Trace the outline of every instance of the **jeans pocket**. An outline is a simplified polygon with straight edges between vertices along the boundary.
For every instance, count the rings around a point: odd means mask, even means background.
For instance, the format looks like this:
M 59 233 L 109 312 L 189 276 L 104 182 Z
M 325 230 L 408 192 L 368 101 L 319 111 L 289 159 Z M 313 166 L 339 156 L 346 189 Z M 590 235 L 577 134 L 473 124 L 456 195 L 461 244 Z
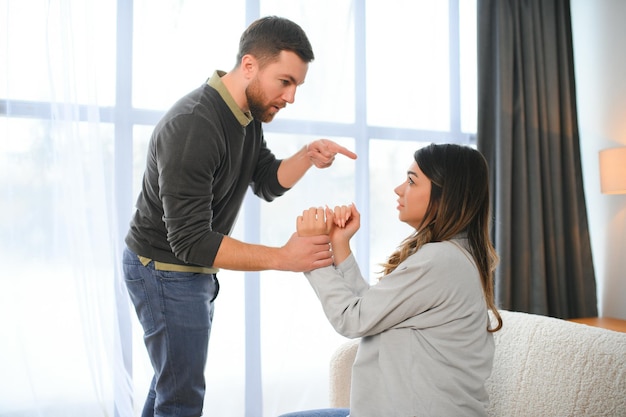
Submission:
M 144 279 L 127 281 L 125 281 L 132 301 L 139 320 L 146 334 L 147 334 L 153 331 L 155 327 L 155 323 L 148 297 L 148 293 L 146 289 Z
M 155 330 L 155 323 L 150 300 L 150 295 L 146 285 L 146 280 L 144 276 L 142 276 L 142 270 L 147 270 L 140 265 L 124 264 L 124 278 L 127 289 L 139 320 L 144 330 L 145 335 Z

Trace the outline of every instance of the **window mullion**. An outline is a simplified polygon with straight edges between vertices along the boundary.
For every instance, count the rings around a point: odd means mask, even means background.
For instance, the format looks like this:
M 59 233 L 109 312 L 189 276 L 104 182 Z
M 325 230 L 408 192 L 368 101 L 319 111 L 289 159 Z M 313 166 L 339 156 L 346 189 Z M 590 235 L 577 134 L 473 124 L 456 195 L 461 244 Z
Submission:
M 114 150 L 114 189 L 117 224 L 117 247 L 122 248 L 127 226 L 127 220 L 132 204 L 132 131 L 133 121 L 131 116 L 132 112 L 132 55 L 133 33 L 133 1 L 117 0 L 116 80 L 116 98 L 114 114 L 115 129 Z M 116 384 L 122 381 L 128 381 L 128 375 L 132 376 L 133 365 L 132 360 L 132 328 L 130 311 L 127 294 L 124 290 L 120 273 L 120 268 L 115 268 L 115 294 L 118 317 L 120 351 L 116 350 L 120 355 L 119 361 L 124 366 L 115 368 L 115 378 Z M 120 416 L 120 410 L 127 409 L 121 404 L 132 405 L 132 389 L 115 389 L 115 417 Z
M 461 89 L 460 68 L 460 31 L 459 0 L 449 0 L 449 70 L 450 78 L 449 82 L 450 122 L 450 133 L 456 138 L 455 142 L 460 142 L 462 137 L 461 132 L 461 100 L 460 93 Z
M 358 156 L 356 163 L 355 184 L 356 188 L 355 192 L 357 208 L 365 213 L 369 212 L 370 199 L 369 194 L 369 143 L 371 139 L 367 119 L 367 101 L 366 18 L 366 0 L 354 0 L 354 10 L 355 70 L 355 128 L 354 132 L 355 150 Z M 361 217 L 360 233 L 356 235 L 356 256 L 364 277 L 369 277 L 370 239 L 370 216 Z

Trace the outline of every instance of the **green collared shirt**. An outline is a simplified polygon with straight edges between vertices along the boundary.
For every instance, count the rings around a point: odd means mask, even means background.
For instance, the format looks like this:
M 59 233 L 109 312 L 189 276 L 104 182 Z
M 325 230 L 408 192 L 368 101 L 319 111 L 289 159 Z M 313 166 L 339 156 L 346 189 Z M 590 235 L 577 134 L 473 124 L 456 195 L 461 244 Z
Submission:
M 220 78 L 227 73 L 217 69 L 209 79 L 208 78 L 207 84 L 217 90 L 220 95 L 242 126 L 243 127 L 247 126 L 253 119 L 253 118 L 250 112 L 244 112 L 239 108 L 234 99 Z

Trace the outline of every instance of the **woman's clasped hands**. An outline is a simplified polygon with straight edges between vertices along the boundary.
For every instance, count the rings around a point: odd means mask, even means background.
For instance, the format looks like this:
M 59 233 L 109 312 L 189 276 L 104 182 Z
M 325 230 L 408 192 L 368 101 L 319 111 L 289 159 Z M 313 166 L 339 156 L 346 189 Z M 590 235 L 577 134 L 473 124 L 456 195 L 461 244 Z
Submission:
M 334 263 L 337 264 L 344 260 L 351 252 L 349 245 L 349 241 L 360 227 L 360 215 L 354 203 L 348 205 L 336 206 L 334 210 L 327 207 L 313 207 L 303 211 L 301 215 L 297 217 L 296 227 L 298 236 L 312 236 L 326 234 L 330 237 L 334 260 Z

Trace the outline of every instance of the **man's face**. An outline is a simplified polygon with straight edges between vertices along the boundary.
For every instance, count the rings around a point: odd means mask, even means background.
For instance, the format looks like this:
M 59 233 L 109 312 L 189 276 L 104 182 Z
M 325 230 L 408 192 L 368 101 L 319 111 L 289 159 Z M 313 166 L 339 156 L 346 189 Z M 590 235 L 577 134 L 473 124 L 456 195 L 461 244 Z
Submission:
M 271 122 L 279 110 L 285 107 L 287 103 L 294 103 L 296 88 L 304 82 L 308 68 L 308 63 L 303 62 L 294 52 L 286 51 L 282 51 L 277 60 L 268 64 L 264 67 L 260 68 L 246 89 L 246 96 L 249 109 L 253 117 L 258 120 L 265 123 Z

